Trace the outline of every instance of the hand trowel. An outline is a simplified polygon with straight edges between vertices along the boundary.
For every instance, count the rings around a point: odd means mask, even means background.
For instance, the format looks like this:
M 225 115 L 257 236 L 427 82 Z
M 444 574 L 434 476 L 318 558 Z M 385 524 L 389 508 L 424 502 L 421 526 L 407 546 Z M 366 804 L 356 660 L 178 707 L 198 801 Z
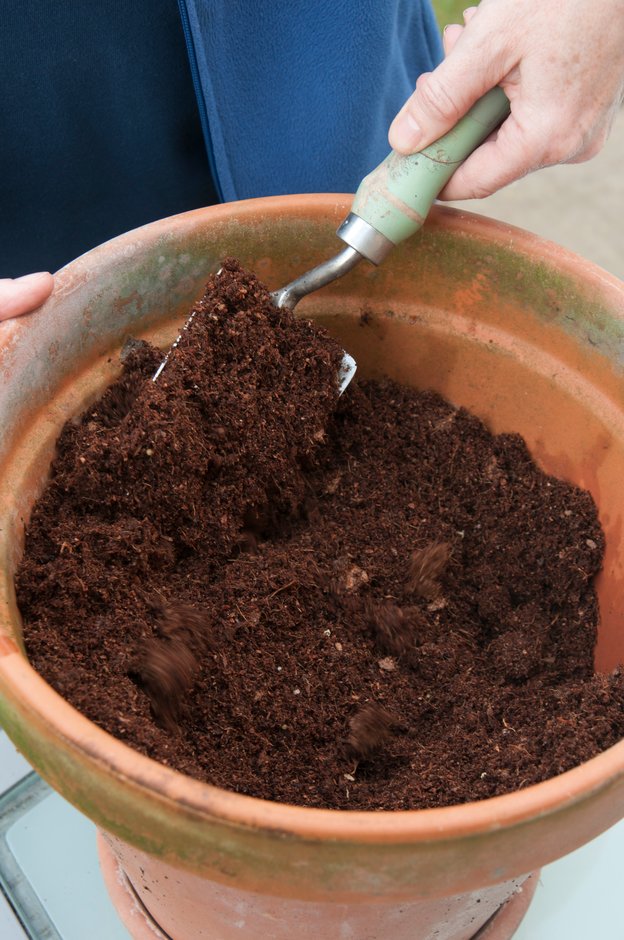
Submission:
M 458 167 L 506 118 L 510 110 L 509 102 L 501 87 L 495 87 L 478 100 L 450 131 L 422 151 L 406 156 L 392 151 L 381 164 L 363 179 L 356 193 L 350 212 L 335 233 L 347 245 L 337 255 L 308 271 L 271 295 L 276 307 L 293 310 L 302 298 L 350 272 L 360 261 L 366 260 L 378 266 L 395 246 L 405 240 L 421 228 L 435 199 Z M 340 395 L 346 389 L 356 370 L 355 360 L 346 351 L 339 370 L 338 382 Z M 167 360 L 169 353 L 154 376 L 154 381 L 159 376 Z

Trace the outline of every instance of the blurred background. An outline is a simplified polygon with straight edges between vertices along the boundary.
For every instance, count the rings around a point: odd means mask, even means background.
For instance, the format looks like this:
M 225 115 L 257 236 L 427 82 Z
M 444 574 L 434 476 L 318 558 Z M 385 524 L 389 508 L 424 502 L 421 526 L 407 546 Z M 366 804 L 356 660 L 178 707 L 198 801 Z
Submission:
M 454 203 L 457 207 L 492 217 L 526 229 L 568 248 L 624 280 L 624 238 L 622 234 L 622 212 L 624 208 L 624 175 L 622 171 L 624 152 L 624 110 L 620 109 L 610 137 L 603 151 L 591 161 L 576 165 L 566 165 L 543 169 L 485 199 Z M 470 4 L 465 0 L 432 0 L 441 29 L 448 23 L 463 23 L 463 10 Z

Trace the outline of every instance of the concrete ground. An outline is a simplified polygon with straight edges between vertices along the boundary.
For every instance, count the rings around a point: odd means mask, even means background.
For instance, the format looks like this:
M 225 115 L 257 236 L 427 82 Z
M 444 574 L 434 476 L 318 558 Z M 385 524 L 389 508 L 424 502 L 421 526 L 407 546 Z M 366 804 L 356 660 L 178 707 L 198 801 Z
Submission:
M 621 109 L 606 146 L 599 155 L 587 163 L 546 168 L 528 176 L 484 200 L 469 200 L 453 205 L 519 226 L 568 248 L 624 280 L 624 113 Z

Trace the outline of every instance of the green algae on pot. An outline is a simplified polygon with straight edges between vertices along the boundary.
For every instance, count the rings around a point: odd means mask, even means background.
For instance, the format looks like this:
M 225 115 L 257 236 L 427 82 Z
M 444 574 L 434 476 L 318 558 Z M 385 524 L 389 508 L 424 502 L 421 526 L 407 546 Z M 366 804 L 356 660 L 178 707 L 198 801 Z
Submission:
M 360 813 L 302 809 L 243 797 L 190 780 L 131 751 L 80 716 L 35 674 L 19 650 L 20 623 L 11 582 L 23 540 L 23 522 L 43 485 L 59 428 L 116 375 L 116 353 L 129 333 L 141 333 L 167 346 L 210 269 L 226 254 L 235 254 L 274 288 L 336 252 L 333 232 L 348 208 L 348 198 L 312 196 L 261 200 L 201 210 L 154 224 L 110 242 L 76 261 L 60 274 L 54 296 L 38 314 L 1 327 L 0 454 L 2 520 L 0 524 L 0 716 L 21 749 L 52 785 L 99 824 L 142 898 L 166 930 L 178 900 L 198 924 L 210 917 L 215 936 L 246 936 L 231 925 L 233 905 L 242 905 L 254 931 L 270 917 L 295 916 L 283 936 L 338 935 L 339 925 L 356 924 L 360 940 L 382 931 L 394 937 L 429 937 L 439 925 L 452 940 L 469 940 L 529 872 L 587 841 L 624 816 L 624 746 L 622 742 L 578 768 L 526 790 L 472 804 L 424 811 Z M 622 359 L 624 288 L 604 272 L 517 229 L 448 209 L 435 209 L 421 235 L 399 248 L 379 269 L 363 268 L 301 303 L 301 312 L 323 320 L 356 357 L 361 371 L 432 389 L 481 416 L 494 431 L 519 431 L 544 469 L 588 488 L 596 500 L 607 539 L 607 555 L 598 586 L 602 615 L 596 662 L 605 671 L 624 659 L 624 558 L 621 491 L 624 468 L 624 366 Z M 164 877 L 185 882 L 171 897 L 163 888 Z M 153 866 L 150 885 L 140 880 L 146 861 Z M 201 910 L 201 894 L 212 895 L 213 908 Z M 175 927 L 175 937 L 201 936 L 196 932 Z M 371 313 L 364 326 L 359 315 L 364 305 Z
M 429 238 L 423 241 L 418 262 L 421 267 L 421 298 L 426 304 L 428 293 L 428 271 L 431 266 L 440 271 L 449 284 L 463 284 L 477 293 L 496 292 L 502 312 L 507 302 L 523 307 L 531 314 L 537 314 L 544 322 L 553 323 L 582 342 L 586 342 L 624 364 L 624 322 L 613 318 L 596 297 L 594 290 L 579 283 L 579 269 L 587 262 L 558 258 L 558 265 L 552 265 L 557 254 L 547 242 L 539 259 L 516 238 L 517 230 L 508 226 L 509 236 L 507 244 L 484 247 L 478 236 L 478 223 L 475 227 L 476 238 L 463 241 L 459 251 L 452 235 L 445 231 L 429 232 Z M 438 297 L 434 289 L 434 302 Z

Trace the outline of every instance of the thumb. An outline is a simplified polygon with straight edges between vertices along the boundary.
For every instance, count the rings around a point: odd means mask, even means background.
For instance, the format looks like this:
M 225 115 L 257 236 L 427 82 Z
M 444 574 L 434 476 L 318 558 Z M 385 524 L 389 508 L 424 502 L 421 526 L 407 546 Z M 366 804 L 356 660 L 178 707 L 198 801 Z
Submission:
M 392 122 L 389 132 L 389 141 L 392 148 L 399 153 L 409 154 L 425 148 L 451 129 L 480 97 L 500 82 L 504 73 L 490 47 L 486 55 L 482 55 L 479 47 L 469 33 L 472 21 L 445 60 L 432 72 L 421 75 L 416 84 L 416 89 Z
M 52 275 L 46 272 L 39 272 L 14 279 L 0 279 L 0 321 L 28 313 L 40 306 L 52 292 L 54 281 Z

